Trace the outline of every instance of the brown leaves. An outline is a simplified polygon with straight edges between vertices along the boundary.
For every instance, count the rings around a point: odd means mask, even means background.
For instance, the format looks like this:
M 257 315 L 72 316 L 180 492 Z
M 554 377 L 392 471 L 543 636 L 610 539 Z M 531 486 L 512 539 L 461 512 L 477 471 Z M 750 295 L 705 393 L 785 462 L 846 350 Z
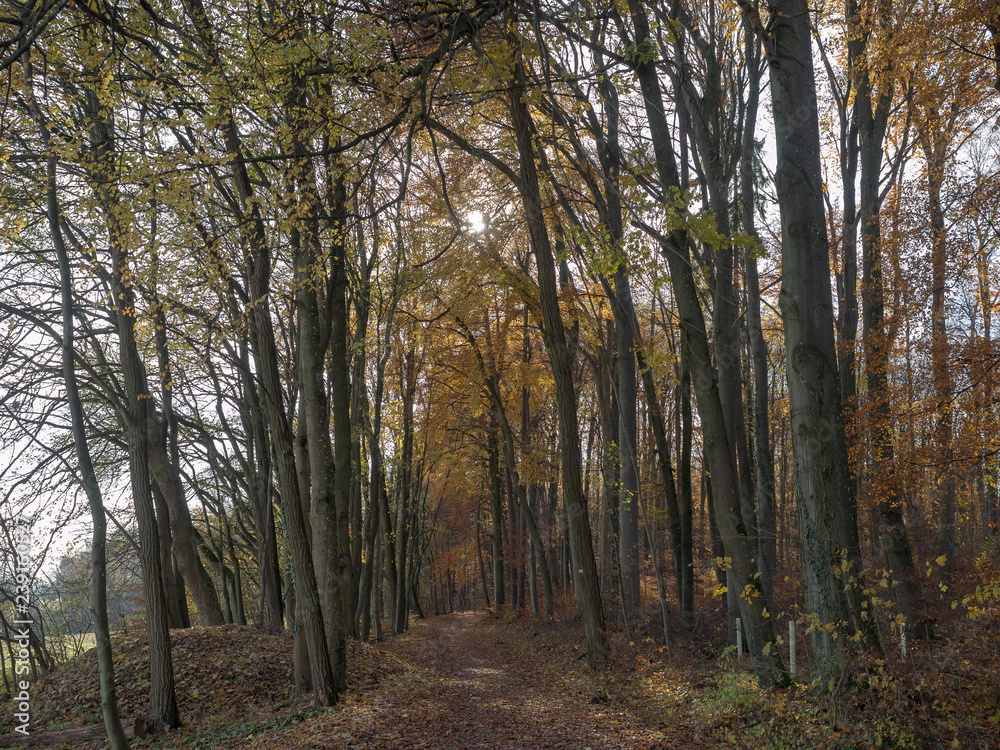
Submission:
M 695 653 L 702 631 L 674 633 L 674 666 L 656 644 L 639 634 L 610 629 L 611 659 L 598 673 L 589 671 L 580 656 L 578 627 L 480 614 L 457 614 L 414 623 L 410 632 L 378 644 L 348 642 L 348 690 L 339 706 L 317 714 L 307 711 L 310 695 L 295 697 L 291 682 L 292 640 L 285 635 L 234 626 L 173 632 L 175 674 L 184 729 L 151 741 L 159 748 L 227 747 L 248 750 L 313 748 L 398 750 L 414 748 L 623 749 L 744 747 L 835 748 L 878 746 L 928 746 L 958 738 L 960 744 L 986 740 L 992 747 L 1000 737 L 1000 684 L 993 631 L 989 624 L 956 617 L 944 624 L 955 639 L 911 644 L 920 656 L 876 662 L 856 692 L 834 703 L 803 690 L 761 691 L 744 669 L 721 666 Z M 94 651 L 83 654 L 35 686 L 32 725 L 40 730 L 43 722 L 65 727 L 101 720 Z M 124 717 L 145 711 L 148 688 L 145 636 L 115 639 L 116 669 Z
M 218 627 L 171 631 L 176 691 L 182 721 L 188 730 L 208 728 L 268 719 L 291 710 L 294 693 L 291 681 L 292 640 L 287 635 L 231 625 Z M 39 730 L 47 726 L 66 728 L 102 721 L 96 651 L 92 649 L 79 655 L 32 687 L 32 730 Z M 126 718 L 145 714 L 148 708 L 149 677 L 148 664 L 148 646 L 145 631 L 112 638 L 120 714 Z M 9 722 L 9 707 L 5 707 L 0 722 Z
M 424 747 L 446 750 L 465 748 L 588 748 L 613 750 L 652 747 L 663 740 L 663 734 L 645 725 L 579 662 L 566 643 L 564 628 L 556 626 L 535 640 L 524 637 L 517 625 L 509 628 L 478 615 L 453 615 L 415 623 L 411 631 L 378 647 L 362 646 L 351 666 L 350 690 L 342 707 L 276 735 L 264 735 L 236 746 L 249 749 L 281 747 L 377 748 L 387 750 Z M 592 704 L 595 695 L 602 699 Z

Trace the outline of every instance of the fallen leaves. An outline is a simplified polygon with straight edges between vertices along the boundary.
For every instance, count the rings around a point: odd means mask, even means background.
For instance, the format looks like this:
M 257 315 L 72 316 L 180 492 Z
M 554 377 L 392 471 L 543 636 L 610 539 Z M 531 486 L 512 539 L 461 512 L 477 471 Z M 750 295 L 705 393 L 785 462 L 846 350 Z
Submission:
M 482 748 L 632 750 L 680 748 L 828 748 L 947 745 L 957 736 L 966 747 L 979 740 L 1000 747 L 1000 684 L 992 629 L 966 619 L 950 623 L 962 640 L 913 644 L 921 659 L 904 664 L 894 657 L 873 661 L 866 683 L 837 706 L 800 688 L 776 692 L 760 691 L 746 670 L 701 655 L 694 630 L 674 633 L 674 662 L 653 642 L 611 627 L 611 660 L 595 673 L 577 659 L 581 634 L 570 624 L 478 614 L 455 614 L 412 623 L 411 631 L 381 643 L 348 642 L 348 691 L 336 708 L 311 712 L 309 695 L 296 695 L 291 682 L 292 639 L 285 635 L 232 626 L 172 632 L 177 689 L 184 729 L 143 742 L 161 750 L 226 747 L 246 750 L 319 748 L 396 750 L 425 747 L 446 750 Z M 35 686 L 33 719 L 64 728 L 100 720 L 96 657 L 92 651 L 81 655 Z M 116 666 L 123 716 L 144 712 L 148 692 L 147 650 L 144 634 L 115 640 Z M 702 627 L 697 638 L 710 637 Z
M 296 698 L 292 684 L 292 639 L 284 634 L 231 625 L 212 628 L 197 628 L 171 631 L 172 657 L 175 669 L 175 684 L 179 710 L 187 732 L 263 720 L 273 720 L 277 713 L 289 713 L 295 710 Z M 96 651 L 92 649 L 78 655 L 33 686 L 31 728 L 36 731 L 48 727 L 69 728 L 102 721 Z M 137 629 L 130 634 L 113 636 L 116 684 L 120 713 L 125 718 L 147 714 L 149 697 L 148 644 L 145 632 Z M 4 706 L 0 723 L 9 722 L 9 707 Z

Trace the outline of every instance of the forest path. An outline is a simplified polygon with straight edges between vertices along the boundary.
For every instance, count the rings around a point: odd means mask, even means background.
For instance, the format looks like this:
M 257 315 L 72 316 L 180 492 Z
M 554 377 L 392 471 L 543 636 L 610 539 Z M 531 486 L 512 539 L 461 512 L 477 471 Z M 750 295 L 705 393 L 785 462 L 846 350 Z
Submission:
M 375 749 L 430 748 L 444 750 L 564 748 L 602 750 L 665 748 L 663 734 L 653 729 L 633 707 L 616 703 L 612 675 L 590 676 L 583 661 L 567 664 L 565 653 L 555 656 L 551 639 L 526 637 L 480 614 L 453 614 L 413 622 L 409 633 L 388 640 L 379 647 L 402 662 L 376 684 L 353 690 L 341 709 L 273 735 L 262 735 L 243 747 L 292 747 L 313 746 Z M 567 630 L 565 636 L 575 642 L 577 633 Z M 564 641 L 559 648 L 564 651 L 570 648 Z

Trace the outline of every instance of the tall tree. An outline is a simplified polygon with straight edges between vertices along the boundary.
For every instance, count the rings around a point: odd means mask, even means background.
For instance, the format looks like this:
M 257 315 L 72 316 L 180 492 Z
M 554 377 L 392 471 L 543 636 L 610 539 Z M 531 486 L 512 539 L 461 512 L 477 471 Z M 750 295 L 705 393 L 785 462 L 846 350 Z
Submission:
M 776 573 L 776 538 L 774 454 L 771 448 L 768 349 L 764 335 L 761 314 L 761 294 L 756 251 L 762 245 L 755 222 L 757 186 L 754 161 L 757 157 L 756 128 L 759 104 L 761 71 L 761 44 L 748 25 L 744 22 L 748 83 L 746 113 L 742 138 L 742 154 L 739 167 L 739 191 L 740 221 L 743 231 L 757 243 L 757 249 L 748 243 L 744 256 L 747 302 L 746 322 L 752 361 L 754 392 L 753 413 L 758 529 L 758 562 L 765 599 L 770 611 L 774 612 L 774 581 Z
M 93 526 L 91 546 L 91 580 L 93 604 L 95 643 L 98 656 L 102 712 L 109 741 L 113 750 L 127 750 L 129 745 L 121 723 L 115 683 L 115 674 L 107 606 L 106 525 L 104 504 L 92 459 L 86 431 L 85 417 L 77 380 L 75 359 L 73 282 L 69 256 L 60 224 L 61 209 L 58 196 L 57 163 L 46 119 L 35 98 L 32 62 L 28 53 L 23 61 L 28 107 L 37 125 L 46 154 L 45 169 L 46 216 L 50 235 L 58 261 L 62 315 L 62 365 L 67 404 L 70 411 L 73 440 L 82 484 L 88 499 Z
M 740 505 L 737 470 L 733 463 L 724 410 L 720 398 L 717 375 L 710 351 L 703 313 L 693 274 L 687 232 L 681 224 L 667 236 L 659 235 L 663 253 L 666 257 L 680 317 L 682 351 L 691 367 L 702 425 L 703 439 L 709 465 L 717 522 L 725 545 L 726 565 L 730 567 L 737 591 L 744 630 L 758 680 L 765 686 L 785 685 L 789 677 L 777 651 L 773 627 L 766 613 L 753 553 Z M 655 48 L 652 42 L 646 5 L 639 0 L 630 0 L 629 7 L 634 49 L 629 62 L 640 84 L 646 118 L 650 131 L 660 188 L 674 211 L 683 210 L 678 204 L 681 193 L 680 175 L 672 148 L 655 61 Z
M 604 615 L 586 499 L 584 495 L 576 397 L 572 371 L 571 351 L 559 305 L 555 260 L 543 212 L 532 140 L 534 128 L 530 113 L 524 100 L 526 85 L 519 38 L 514 31 L 515 19 L 511 14 L 508 19 L 510 45 L 513 52 L 513 78 L 507 94 L 518 152 L 520 171 L 519 192 L 527 224 L 531 247 L 536 259 L 544 338 L 556 388 L 563 489 L 571 544 L 573 569 L 579 581 L 578 605 L 585 625 L 588 658 L 592 667 L 607 659 L 607 645 L 604 630 Z
M 893 428 L 891 420 L 889 373 L 889 356 L 892 343 L 885 318 L 881 209 L 886 194 L 881 188 L 884 147 L 896 85 L 897 67 L 893 53 L 895 31 L 892 0 L 883 0 L 868 7 L 865 14 L 855 0 L 848 0 L 846 17 L 849 37 L 849 75 L 855 78 L 854 112 L 858 134 L 860 171 L 860 209 L 859 218 L 862 252 L 862 330 L 868 403 L 867 436 L 871 444 L 874 480 L 872 489 L 881 523 L 880 541 L 885 564 L 892 577 L 898 610 L 916 627 L 913 632 L 916 636 L 931 635 L 924 616 L 916 620 L 918 593 L 914 565 L 902 510 L 905 501 L 895 465 Z M 903 157 L 902 153 L 897 156 L 896 169 Z
M 122 223 L 113 136 L 96 94 L 91 88 L 84 92 L 89 141 L 92 151 L 88 168 L 106 223 L 112 260 L 113 294 L 121 366 L 128 402 L 128 412 L 125 416 L 132 493 L 139 527 L 140 558 L 143 571 L 143 584 L 150 655 L 150 706 L 146 730 L 156 734 L 179 726 L 180 720 L 176 700 L 165 596 L 160 566 L 158 531 L 152 497 L 149 461 L 149 397 L 145 368 L 137 348 L 135 331 L 136 297 L 133 286 L 135 241 Z
M 869 619 L 862 617 L 860 577 L 863 569 L 858 538 L 856 497 L 849 469 L 830 287 L 829 249 L 826 229 L 817 104 L 807 3 L 803 0 L 780 0 L 773 5 L 769 29 L 765 29 L 752 5 L 744 0 L 740 3 L 764 43 L 770 70 L 772 104 L 777 138 L 777 165 L 775 181 L 781 216 L 782 266 L 781 310 L 784 324 L 801 556 L 807 612 L 816 624 L 811 633 L 818 674 L 831 677 L 841 674 L 841 636 L 859 636 L 876 645 L 878 637 Z

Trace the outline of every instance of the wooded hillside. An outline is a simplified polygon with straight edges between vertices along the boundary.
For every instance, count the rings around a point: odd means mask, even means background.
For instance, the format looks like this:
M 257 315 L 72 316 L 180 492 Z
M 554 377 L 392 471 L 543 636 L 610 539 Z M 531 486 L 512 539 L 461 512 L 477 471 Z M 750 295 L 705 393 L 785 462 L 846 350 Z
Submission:
M 580 623 L 579 644 L 591 670 L 606 668 L 613 633 L 643 634 L 676 659 L 708 620 L 750 657 L 752 674 L 765 691 L 804 682 L 823 695 L 870 689 L 876 664 L 973 623 L 980 644 L 996 644 L 1000 572 L 999 432 L 994 323 L 1000 243 L 1000 7 L 991 2 L 645 0 L 458 0 L 307 2 L 3 0 L 0 16 L 0 491 L 0 615 L 5 693 L 17 694 L 18 619 L 29 616 L 31 680 L 54 668 L 62 640 L 94 630 L 101 677 L 101 705 L 112 747 L 123 748 L 110 632 L 140 622 L 148 638 L 149 733 L 181 725 L 170 629 L 238 624 L 295 634 L 293 684 L 320 708 L 336 704 L 347 687 L 348 644 L 406 632 L 413 616 L 486 609 Z M 18 529 L 32 531 L 31 565 L 18 550 Z M 789 638 L 807 642 L 792 671 Z

